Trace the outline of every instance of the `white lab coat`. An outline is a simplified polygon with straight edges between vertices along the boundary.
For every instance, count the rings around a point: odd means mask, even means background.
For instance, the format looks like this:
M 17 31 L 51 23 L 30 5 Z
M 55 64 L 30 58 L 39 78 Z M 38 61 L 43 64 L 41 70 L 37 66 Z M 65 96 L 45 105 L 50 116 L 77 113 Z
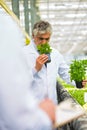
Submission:
M 51 62 L 47 64 L 47 68 L 44 64 L 42 68 L 38 73 L 35 69 L 36 58 L 40 55 L 39 54 L 36 48 L 36 46 L 33 40 L 32 40 L 30 44 L 30 45 L 24 47 L 25 54 L 27 59 L 27 64 L 32 66 L 30 66 L 33 72 L 34 77 L 31 88 L 34 93 L 35 97 L 37 97 L 37 98 L 39 101 L 47 97 L 48 97 L 54 101 L 56 103 L 57 103 L 56 86 L 56 82 L 58 74 L 60 75 L 60 77 L 68 83 L 70 82 L 70 78 L 68 72 L 69 68 L 65 62 L 62 55 L 55 49 L 52 48 L 51 57 Z
M 0 130 L 50 130 L 52 129 L 52 125 L 50 120 L 46 113 L 40 109 L 38 108 L 38 104 L 36 99 L 33 97 L 31 92 L 29 89 L 29 88 L 31 85 L 32 75 L 31 71 L 27 65 L 25 58 L 25 56 L 23 53 L 22 49 L 24 45 L 24 37 L 21 32 L 19 28 L 16 24 L 12 19 L 12 18 L 5 13 L 4 14 L 0 12 Z

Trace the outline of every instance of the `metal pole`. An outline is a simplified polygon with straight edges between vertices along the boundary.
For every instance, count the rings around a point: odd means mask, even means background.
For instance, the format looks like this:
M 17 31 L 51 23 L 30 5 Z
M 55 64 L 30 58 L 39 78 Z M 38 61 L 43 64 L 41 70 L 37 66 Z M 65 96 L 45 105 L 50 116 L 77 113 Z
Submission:
M 12 9 L 14 13 L 15 13 L 18 18 L 20 18 L 19 7 L 19 0 L 12 0 Z

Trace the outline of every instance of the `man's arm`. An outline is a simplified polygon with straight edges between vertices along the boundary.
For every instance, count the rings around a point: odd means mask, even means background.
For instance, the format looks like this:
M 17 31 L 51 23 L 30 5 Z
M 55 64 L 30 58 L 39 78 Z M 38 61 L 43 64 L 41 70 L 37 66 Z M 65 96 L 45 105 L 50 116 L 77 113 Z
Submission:
M 69 67 L 63 59 L 63 62 L 60 64 L 58 72 L 59 76 L 68 84 L 70 84 L 74 86 L 76 86 L 74 81 L 71 82 L 69 72 Z M 62 60 L 61 59 L 61 61 L 62 61 Z
M 0 129 L 3 130 L 41 130 L 43 129 L 48 130 L 52 130 L 52 126 L 51 115 L 46 113 L 45 110 L 41 109 L 38 104 L 36 100 L 32 95 L 32 93 L 29 87 L 31 84 L 32 76 L 31 71 L 28 66 L 27 67 L 26 61 L 22 48 L 24 44 L 24 38 L 20 30 L 16 24 L 10 16 L 6 15 L 7 14 L 0 13 L 0 58 Z M 52 108 L 53 112 L 55 111 Z

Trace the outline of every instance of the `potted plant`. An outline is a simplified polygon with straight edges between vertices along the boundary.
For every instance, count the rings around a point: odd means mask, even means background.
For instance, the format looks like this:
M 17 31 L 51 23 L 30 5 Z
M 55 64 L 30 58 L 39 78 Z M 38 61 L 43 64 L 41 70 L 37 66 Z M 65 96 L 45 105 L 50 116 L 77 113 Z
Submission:
M 82 82 L 86 77 L 86 71 L 87 63 L 86 65 L 87 61 L 86 63 L 87 60 L 73 60 L 71 64 L 70 65 L 69 74 L 70 72 L 70 77 L 71 81 L 74 80 L 76 84 L 77 89 L 78 88 L 82 88 Z M 84 61 L 85 61 L 85 62 L 84 63 Z
M 50 54 L 52 50 L 49 44 L 47 43 L 43 44 L 41 44 L 37 45 L 37 48 L 40 54 L 44 54 L 48 55 L 48 61 L 46 63 L 52 62 L 51 61 Z

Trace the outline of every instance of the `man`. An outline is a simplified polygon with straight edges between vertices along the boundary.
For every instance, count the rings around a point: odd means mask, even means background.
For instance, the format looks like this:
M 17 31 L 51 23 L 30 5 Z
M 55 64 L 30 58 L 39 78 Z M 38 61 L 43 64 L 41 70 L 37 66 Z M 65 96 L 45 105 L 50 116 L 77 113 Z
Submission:
M 49 99 L 46 99 L 41 102 L 38 103 L 36 99 L 33 97 L 32 93 L 29 88 L 31 85 L 32 74 L 30 68 L 29 70 L 29 66 L 27 66 L 25 57 L 23 51 L 24 41 L 24 37 L 21 32 L 18 26 L 9 15 L 5 14 L 7 13 L 5 12 L 0 9 L 0 130 L 52 130 L 54 122 L 55 122 L 55 106 L 53 102 Z
M 33 38 L 30 44 L 31 45 L 25 46 L 24 50 L 29 66 L 31 63 L 31 68 L 33 72 L 34 79 L 33 80 L 32 86 L 31 88 L 35 95 L 39 101 L 47 97 L 49 97 L 51 99 L 56 103 L 57 103 L 56 88 L 56 82 L 58 74 L 60 75 L 60 77 L 68 83 L 72 83 L 70 81 L 70 77 L 68 72 L 69 70 L 69 68 L 65 62 L 62 55 L 56 50 L 57 49 L 52 48 L 52 52 L 50 54 L 51 58 L 51 62 L 46 64 L 45 64 L 48 59 L 48 56 L 45 54 L 39 54 L 39 53 L 37 49 L 37 45 L 48 43 L 51 37 L 52 32 L 52 28 L 49 22 L 45 21 L 38 21 L 34 26 L 32 32 L 32 36 Z

